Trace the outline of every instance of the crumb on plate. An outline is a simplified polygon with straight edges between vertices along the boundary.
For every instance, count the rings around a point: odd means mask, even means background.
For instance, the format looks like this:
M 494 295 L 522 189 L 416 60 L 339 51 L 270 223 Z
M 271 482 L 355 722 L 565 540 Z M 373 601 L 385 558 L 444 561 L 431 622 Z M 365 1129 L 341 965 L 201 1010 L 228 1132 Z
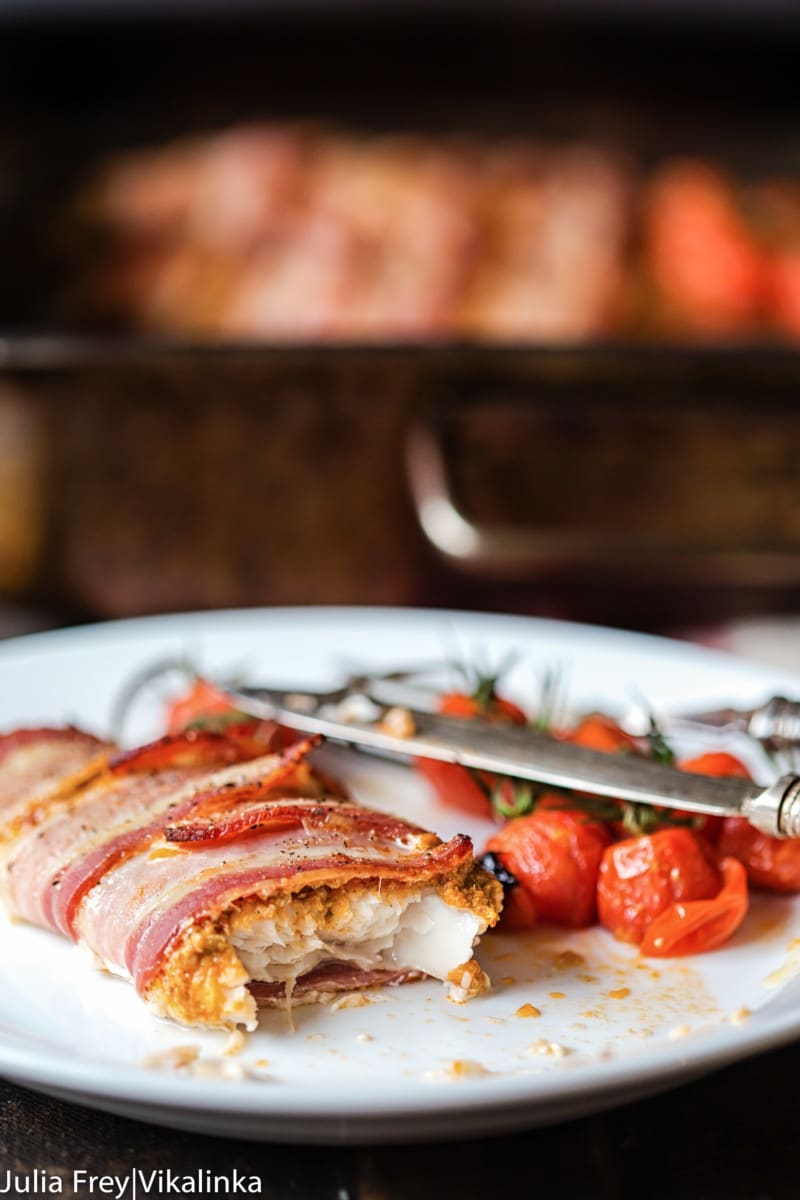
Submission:
M 541 1016 L 541 1010 L 537 1007 L 530 1003 L 525 1003 L 518 1008 L 515 1013 L 515 1016 L 522 1018 L 533 1018 Z
M 196 1062 L 200 1054 L 200 1047 L 195 1044 L 172 1046 L 164 1050 L 154 1052 L 146 1056 L 141 1060 L 141 1064 L 144 1068 L 152 1070 L 179 1070 L 187 1068 Z
M 559 1043 L 553 1042 L 543 1038 L 535 1040 L 527 1049 L 526 1054 L 558 1058 L 564 1057 L 571 1053 L 570 1049 Z

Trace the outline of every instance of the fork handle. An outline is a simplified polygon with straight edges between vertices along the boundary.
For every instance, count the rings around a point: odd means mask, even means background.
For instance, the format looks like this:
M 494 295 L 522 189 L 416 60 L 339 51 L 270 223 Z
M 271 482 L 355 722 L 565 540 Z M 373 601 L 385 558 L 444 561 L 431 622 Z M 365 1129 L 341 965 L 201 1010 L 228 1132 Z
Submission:
M 800 746 L 800 703 L 781 696 L 775 696 L 751 713 L 747 726 L 747 733 L 770 750 L 785 750 Z

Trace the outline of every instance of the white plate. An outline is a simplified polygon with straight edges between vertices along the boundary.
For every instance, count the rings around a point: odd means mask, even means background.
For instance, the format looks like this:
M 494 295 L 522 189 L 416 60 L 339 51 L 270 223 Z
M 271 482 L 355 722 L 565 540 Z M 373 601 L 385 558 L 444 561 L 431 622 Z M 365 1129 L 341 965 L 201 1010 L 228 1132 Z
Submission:
M 734 941 L 714 954 L 683 961 L 647 962 L 597 929 L 575 934 L 549 930 L 524 939 L 490 934 L 480 954 L 496 985 L 491 993 L 461 1007 L 447 1002 L 440 984 L 424 982 L 384 992 L 380 1001 L 332 1012 L 323 1008 L 299 1009 L 290 1033 L 284 1014 L 269 1012 L 237 1057 L 223 1058 L 224 1036 L 187 1031 L 149 1017 L 128 984 L 93 972 L 76 949 L 52 935 L 22 925 L 7 925 L 0 971 L 0 1071 L 9 1078 L 68 1099 L 166 1125 L 251 1138 L 319 1142 L 426 1138 L 496 1132 L 571 1117 L 655 1091 L 796 1036 L 800 1031 L 800 986 L 793 981 L 800 964 L 800 900 L 759 897 Z M 778 691 L 800 694 L 800 680 L 789 674 L 688 645 L 593 628 L 507 617 L 387 610 L 313 609 L 252 611 L 155 618 L 35 636 L 0 646 L 0 727 L 71 720 L 103 731 L 119 687 L 140 665 L 160 656 L 186 652 L 209 671 L 245 666 L 251 678 L 323 685 L 340 677 L 342 660 L 386 667 L 440 657 L 457 643 L 463 654 L 497 663 L 512 648 L 525 654 L 507 681 L 510 694 L 531 701 L 548 666 L 568 671 L 570 697 L 576 708 L 626 709 L 637 692 L 659 709 L 722 703 L 748 705 Z M 362 801 L 417 817 L 446 837 L 463 828 L 481 845 L 491 827 L 438 809 L 421 782 L 405 769 L 336 752 L 337 765 Z M 186 1044 L 198 1046 L 210 1070 L 229 1073 L 202 1077 L 144 1067 L 143 1059 Z M 561 1057 L 535 1052 L 549 1042 L 570 1051 Z M 539 1018 L 514 1015 L 527 1002 L 541 1010 Z M 136 734 L 147 735 L 154 727 L 145 713 Z M 473 1064 L 460 1076 L 450 1068 L 455 1061 Z

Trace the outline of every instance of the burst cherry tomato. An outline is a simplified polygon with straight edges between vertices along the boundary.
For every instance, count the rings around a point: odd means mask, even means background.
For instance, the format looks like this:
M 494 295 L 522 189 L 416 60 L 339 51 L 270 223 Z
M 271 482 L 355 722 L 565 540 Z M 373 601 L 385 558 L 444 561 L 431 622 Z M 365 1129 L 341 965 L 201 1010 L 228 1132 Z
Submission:
M 742 818 L 724 818 L 719 845 L 720 851 L 739 860 L 746 870 L 749 881 L 757 887 L 772 891 L 788 893 L 800 892 L 800 839 L 779 839 L 760 832 Z
M 641 952 L 646 955 L 660 957 L 674 957 L 710 951 L 722 945 L 742 923 L 748 908 L 747 876 L 744 867 L 734 858 L 723 858 L 720 863 L 722 886 L 716 896 L 709 900 L 698 900 L 672 904 L 650 925 L 641 943 Z
M 490 839 L 486 850 L 496 855 L 527 893 L 542 920 L 571 927 L 582 927 L 592 923 L 596 914 L 596 893 L 599 864 L 611 837 L 604 826 L 589 819 L 582 811 L 553 809 L 541 811 L 510 821 Z
M 620 842 L 606 850 L 600 867 L 598 883 L 598 907 L 601 923 L 620 940 L 641 943 L 645 952 L 664 955 L 702 952 L 717 947 L 739 926 L 747 908 L 746 879 L 732 860 L 726 858 L 718 868 L 707 845 L 688 829 L 677 827 Z
M 708 850 L 689 829 L 677 827 L 662 830 L 650 835 L 626 839 L 607 849 L 600 867 L 598 882 L 598 908 L 601 923 L 620 940 L 640 943 L 651 922 L 675 901 L 710 899 L 719 891 L 720 876 Z

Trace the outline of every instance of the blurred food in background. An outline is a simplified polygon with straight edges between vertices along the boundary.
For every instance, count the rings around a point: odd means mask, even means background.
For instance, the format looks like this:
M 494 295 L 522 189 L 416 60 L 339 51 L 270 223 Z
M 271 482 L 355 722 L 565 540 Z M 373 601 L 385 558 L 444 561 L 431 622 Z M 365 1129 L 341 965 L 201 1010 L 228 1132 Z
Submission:
M 545 341 L 597 337 L 617 327 L 623 297 L 625 244 L 630 232 L 628 164 L 606 152 L 580 144 L 547 148 L 526 140 L 493 143 L 428 136 L 358 136 L 293 125 L 249 125 L 121 157 L 105 169 L 86 198 L 86 210 L 109 240 L 97 275 L 89 264 L 88 293 L 96 312 L 115 315 L 136 328 L 245 338 L 365 340 L 452 336 Z
M 800 103 L 795 82 L 800 23 L 768 24 L 754 5 L 746 21 L 666 13 L 657 21 L 643 5 L 487 5 L 304 5 L 201 6 L 190 2 L 157 19 L 133 5 L 128 17 L 0 22 L 0 385 L 13 398 L 0 413 L 0 595 L 76 618 L 244 604 L 393 603 L 520 611 L 662 630 L 795 606 L 800 598 L 800 353 Z
M 84 264 L 79 295 L 94 316 L 142 330 L 244 339 L 365 341 L 431 338 L 472 338 L 496 341 L 570 342 L 601 338 L 722 339 L 800 336 L 800 182 L 779 178 L 742 182 L 707 161 L 671 159 L 649 170 L 635 169 L 631 156 L 588 144 L 423 136 L 362 136 L 289 123 L 239 126 L 120 156 L 107 163 L 83 194 L 83 216 L 102 236 L 101 251 Z
M 646 298 L 652 306 L 645 319 L 649 328 L 682 336 L 741 338 L 764 332 L 795 338 L 800 337 L 800 180 L 777 178 L 742 184 L 705 162 L 672 162 L 656 172 L 646 187 L 642 215 L 642 283 Z

